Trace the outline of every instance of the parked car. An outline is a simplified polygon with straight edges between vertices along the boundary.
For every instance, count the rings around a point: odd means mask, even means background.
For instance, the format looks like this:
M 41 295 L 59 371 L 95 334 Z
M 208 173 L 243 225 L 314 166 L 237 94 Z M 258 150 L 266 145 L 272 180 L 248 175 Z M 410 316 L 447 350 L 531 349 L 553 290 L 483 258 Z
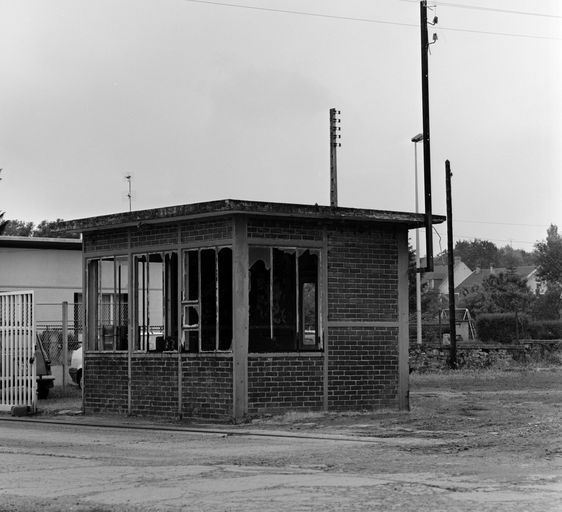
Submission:
M 43 399 L 47 398 L 50 390 L 54 385 L 54 377 L 51 372 L 51 362 L 40 336 L 36 336 L 35 357 L 28 360 L 20 359 L 15 364 L 31 364 L 35 363 L 36 367 L 36 390 L 38 398 Z M 2 361 L 0 361 L 0 389 L 4 386 L 8 387 L 17 386 L 18 378 L 14 375 L 9 375 L 5 376 L 2 371 Z M 1 345 L 1 337 L 0 342 Z
M 75 382 L 81 389 L 82 385 L 82 346 L 76 350 L 72 351 L 71 356 L 71 362 L 69 368 L 69 374 L 73 382 Z
M 36 350 L 35 350 L 36 366 L 37 395 L 39 399 L 45 399 L 49 396 L 49 391 L 54 385 L 54 381 L 55 379 L 51 372 L 51 361 L 44 347 L 40 336 L 36 336 Z

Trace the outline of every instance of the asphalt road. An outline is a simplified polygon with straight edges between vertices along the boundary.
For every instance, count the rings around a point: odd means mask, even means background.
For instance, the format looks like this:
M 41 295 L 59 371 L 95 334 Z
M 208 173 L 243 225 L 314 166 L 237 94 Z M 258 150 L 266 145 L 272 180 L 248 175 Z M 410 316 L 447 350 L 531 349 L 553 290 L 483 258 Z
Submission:
M 177 430 L 111 428 L 96 426 L 36 423 L 31 420 L 16 421 L 0 417 L 0 511 L 7 511 L 180 511 L 374 511 L 558 511 L 562 510 L 562 468 L 559 458 L 530 457 L 487 448 L 465 449 L 467 432 L 449 431 L 442 436 L 418 431 L 382 437 L 342 437 L 347 431 L 341 429 L 329 439 L 315 437 L 314 431 L 299 437 L 279 437 L 262 430 L 258 436 L 236 433 L 199 433 Z M 355 422 L 355 430 L 366 427 Z

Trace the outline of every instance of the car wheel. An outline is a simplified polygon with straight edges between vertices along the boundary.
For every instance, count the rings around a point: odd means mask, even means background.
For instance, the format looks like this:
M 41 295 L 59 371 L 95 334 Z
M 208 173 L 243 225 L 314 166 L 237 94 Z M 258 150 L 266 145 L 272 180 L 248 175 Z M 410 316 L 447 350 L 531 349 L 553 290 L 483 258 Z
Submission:
M 76 381 L 78 385 L 79 388 L 82 389 L 82 371 L 81 369 L 77 371 L 76 377 Z
M 42 383 L 38 383 L 37 390 L 37 395 L 39 399 L 45 399 L 48 397 L 49 393 L 49 388 L 46 384 Z

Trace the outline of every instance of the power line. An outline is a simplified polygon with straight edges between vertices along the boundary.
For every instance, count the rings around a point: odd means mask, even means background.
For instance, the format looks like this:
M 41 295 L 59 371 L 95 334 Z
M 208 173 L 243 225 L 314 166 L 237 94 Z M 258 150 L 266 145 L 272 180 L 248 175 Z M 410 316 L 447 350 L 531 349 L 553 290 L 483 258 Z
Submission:
M 453 4 L 448 2 L 432 1 L 431 3 L 432 5 L 475 10 L 494 12 L 512 14 L 519 15 L 534 16 L 550 18 L 557 19 L 562 19 L 562 16 L 545 13 L 541 13 L 525 11 L 520 11 L 496 8 L 488 7 L 474 6 L 463 4 Z M 401 0 L 405 2 L 415 3 L 419 3 L 418 0 Z
M 547 228 L 550 226 L 546 224 L 529 224 L 515 223 L 497 222 L 481 221 L 465 220 L 455 219 L 455 222 L 464 223 L 486 224 L 489 225 L 504 225 L 511 226 L 534 227 L 540 227 Z
M 313 17 L 348 21 L 374 23 L 379 24 L 401 26 L 419 28 L 418 24 L 388 21 L 378 19 L 351 17 L 332 15 L 303 11 L 287 10 L 228 3 L 206 0 L 183 0 L 186 2 L 204 4 L 225 7 L 230 7 L 251 10 Z M 440 30 L 502 36 L 532 39 L 551 40 L 555 40 L 562 41 L 560 37 L 545 36 L 526 34 L 501 32 L 487 31 L 466 29 L 460 28 L 444 27 L 440 25 Z
M 336 19 L 348 21 L 354 21 L 393 25 L 412 27 L 419 28 L 418 24 L 405 23 L 366 18 L 349 17 L 309 12 L 269 8 L 228 3 L 205 0 L 185 0 L 186 2 L 197 3 L 246 9 L 260 11 L 297 15 L 308 16 L 331 19 Z

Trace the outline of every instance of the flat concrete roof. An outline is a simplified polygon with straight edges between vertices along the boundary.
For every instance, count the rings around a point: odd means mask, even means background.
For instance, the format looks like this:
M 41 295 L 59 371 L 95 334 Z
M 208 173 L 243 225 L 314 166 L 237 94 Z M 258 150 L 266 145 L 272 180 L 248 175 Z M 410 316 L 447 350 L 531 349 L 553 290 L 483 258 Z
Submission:
M 75 238 L 34 237 L 12 236 L 0 236 L 0 248 L 15 248 L 38 249 L 74 250 L 80 251 L 82 248 L 82 240 Z
M 399 224 L 409 228 L 419 228 L 425 225 L 424 214 L 354 208 L 296 204 L 252 201 L 226 199 L 221 200 L 120 213 L 72 220 L 64 222 L 64 229 L 73 232 L 85 232 L 106 229 L 183 220 L 241 214 L 245 214 L 254 217 L 290 218 L 306 220 L 314 219 L 380 223 L 381 224 Z M 433 223 L 438 224 L 445 221 L 445 216 L 433 215 Z

